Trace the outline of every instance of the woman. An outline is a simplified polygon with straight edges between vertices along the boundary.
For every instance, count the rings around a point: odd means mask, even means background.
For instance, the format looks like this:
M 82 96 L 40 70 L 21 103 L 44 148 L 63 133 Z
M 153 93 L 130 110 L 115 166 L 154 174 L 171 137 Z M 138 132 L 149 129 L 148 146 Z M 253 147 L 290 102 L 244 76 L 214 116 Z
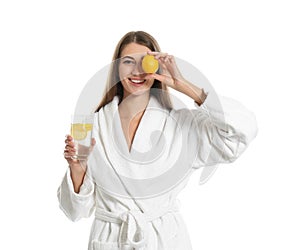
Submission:
M 139 31 L 126 34 L 120 41 L 116 48 L 105 94 L 95 114 L 94 136 L 91 153 L 87 162 L 80 162 L 73 157 L 75 153 L 73 139 L 69 134 L 65 141 L 66 145 L 64 154 L 69 166 L 66 174 L 58 190 L 58 196 L 61 208 L 70 219 L 74 221 L 90 216 L 95 210 L 95 218 L 90 235 L 89 250 L 100 249 L 192 249 L 186 227 L 178 210 L 176 196 L 184 187 L 193 171 L 203 166 L 232 162 L 240 156 L 257 133 L 256 123 L 254 115 L 239 103 L 228 98 L 221 98 L 226 120 L 222 119 L 223 111 L 215 106 L 208 93 L 186 80 L 178 70 L 173 56 L 160 52 L 160 48 L 154 38 L 145 32 Z M 173 110 L 167 86 L 192 98 L 195 104 L 195 109 Z M 143 57 L 148 54 L 153 55 L 159 62 L 160 68 L 157 73 L 147 74 L 143 71 L 141 64 Z

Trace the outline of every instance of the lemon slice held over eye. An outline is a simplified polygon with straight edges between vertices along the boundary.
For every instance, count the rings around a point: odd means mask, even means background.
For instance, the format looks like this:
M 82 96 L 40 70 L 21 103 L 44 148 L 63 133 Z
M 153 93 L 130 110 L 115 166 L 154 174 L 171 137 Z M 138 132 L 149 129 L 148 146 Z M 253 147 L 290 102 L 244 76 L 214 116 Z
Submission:
M 159 66 L 158 60 L 153 57 L 155 56 L 151 55 L 148 55 L 144 56 L 144 57 L 142 61 L 142 66 L 143 70 L 147 73 L 154 73 L 158 70 Z

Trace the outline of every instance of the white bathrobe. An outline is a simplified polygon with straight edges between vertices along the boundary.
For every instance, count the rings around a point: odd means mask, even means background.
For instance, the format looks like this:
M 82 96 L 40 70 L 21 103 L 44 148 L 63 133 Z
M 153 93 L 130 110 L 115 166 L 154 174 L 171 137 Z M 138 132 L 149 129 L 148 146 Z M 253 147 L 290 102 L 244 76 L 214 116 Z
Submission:
M 257 133 L 257 129 L 255 116 L 240 103 L 229 98 L 219 97 L 221 106 L 216 105 L 209 94 L 205 102 L 200 107 L 195 103 L 195 109 L 184 109 L 168 111 L 162 108 L 154 96 L 150 96 L 149 102 L 134 137 L 131 150 L 129 151 L 122 128 L 118 110 L 118 97 L 101 109 L 95 116 L 93 136 L 96 140 L 96 145 L 89 157 L 87 173 L 78 194 L 74 192 L 69 168 L 58 190 L 58 196 L 60 207 L 72 222 L 95 214 L 95 219 L 91 229 L 88 250 L 130 250 L 134 249 L 145 250 L 188 250 L 192 248 L 185 224 L 181 216 L 177 202 L 177 195 L 185 186 L 193 171 L 202 167 L 232 162 L 240 156 Z

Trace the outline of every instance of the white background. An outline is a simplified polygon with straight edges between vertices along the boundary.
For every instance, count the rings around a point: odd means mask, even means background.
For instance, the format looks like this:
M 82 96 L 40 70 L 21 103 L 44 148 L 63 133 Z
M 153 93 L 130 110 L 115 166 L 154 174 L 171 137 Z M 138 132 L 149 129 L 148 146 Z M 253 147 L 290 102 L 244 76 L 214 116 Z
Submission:
M 299 93 L 296 89 L 300 83 L 299 71 L 300 67 L 299 7 L 296 0 L 273 1 L 261 0 L 246 1 L 242 0 L 170 1 L 0 1 L 1 44 L 0 48 L 1 156 L 1 234 L 0 249 L 86 249 L 92 219 L 84 219 L 76 223 L 70 222 L 58 207 L 56 192 L 67 166 L 63 158 L 64 136 L 69 130 L 70 117 L 80 93 L 86 83 L 97 71 L 110 62 L 117 41 L 127 32 L 133 30 L 144 30 L 153 35 L 159 42 L 163 50 L 188 61 L 199 69 L 211 82 L 219 94 L 236 98 L 256 114 L 259 128 L 258 135 L 241 158 L 232 164 L 220 166 L 214 176 L 204 185 L 197 185 L 200 172 L 194 174 L 188 185 L 180 195 L 182 213 L 188 227 L 194 249 L 214 250 L 219 249 L 299 249 L 300 217 L 299 192 L 300 188 L 299 139 Z

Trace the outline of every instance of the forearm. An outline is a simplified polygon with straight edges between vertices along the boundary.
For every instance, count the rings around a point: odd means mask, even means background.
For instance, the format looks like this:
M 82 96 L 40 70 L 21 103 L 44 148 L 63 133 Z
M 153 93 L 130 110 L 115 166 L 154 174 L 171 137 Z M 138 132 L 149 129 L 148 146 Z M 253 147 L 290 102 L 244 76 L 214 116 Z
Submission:
M 200 106 L 205 100 L 207 96 L 207 93 L 205 93 L 204 89 L 197 86 L 189 82 L 184 79 L 185 80 L 178 80 L 175 85 L 177 87 L 174 89 L 190 97 Z
M 74 191 L 75 193 L 79 193 L 81 185 L 83 184 L 83 182 L 85 175 L 86 170 L 85 172 L 86 167 L 76 166 L 74 166 L 70 165 L 71 177 L 73 183 Z

